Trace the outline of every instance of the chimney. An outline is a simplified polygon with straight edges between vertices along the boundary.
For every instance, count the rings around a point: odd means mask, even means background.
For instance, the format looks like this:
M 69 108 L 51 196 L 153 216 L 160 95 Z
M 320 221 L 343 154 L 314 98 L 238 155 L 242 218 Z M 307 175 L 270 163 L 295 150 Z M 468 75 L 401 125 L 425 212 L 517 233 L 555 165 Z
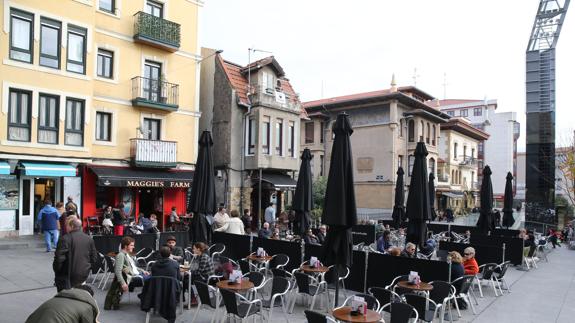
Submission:
M 390 91 L 393 92 L 397 92 L 397 85 L 395 77 L 395 76 L 394 72 L 392 75 L 391 85 L 390 83 L 391 86 Z

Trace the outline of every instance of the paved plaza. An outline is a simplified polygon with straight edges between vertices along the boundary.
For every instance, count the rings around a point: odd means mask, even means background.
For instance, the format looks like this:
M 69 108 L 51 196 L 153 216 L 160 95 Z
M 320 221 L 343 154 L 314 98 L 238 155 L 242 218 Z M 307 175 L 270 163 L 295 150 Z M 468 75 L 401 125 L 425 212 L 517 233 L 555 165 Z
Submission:
M 539 261 L 539 268 L 528 271 L 521 271 L 513 268 L 508 271 L 508 281 L 511 286 L 511 293 L 505 292 L 504 296 L 495 297 L 490 286 L 484 285 L 485 298 L 479 298 L 478 315 L 473 315 L 470 310 L 462 311 L 463 317 L 457 322 L 570 322 L 575 315 L 575 252 L 564 247 L 551 251 L 548 256 L 549 262 Z M 53 296 L 56 291 L 52 285 L 53 275 L 51 268 L 53 253 L 47 253 L 38 246 L 38 239 L 27 243 L 19 244 L 17 249 L 0 248 L 0 255 L 2 262 L 0 269 L 0 305 L 1 321 L 5 323 L 24 322 L 28 315 L 43 302 Z M 129 298 L 125 294 L 119 311 L 101 311 L 100 322 L 142 322 L 146 314 L 139 309 L 139 300 L 134 292 Z M 289 315 L 289 322 L 305 322 L 302 305 L 296 305 L 294 313 Z M 196 308 L 191 309 L 178 316 L 177 322 L 191 322 Z M 196 322 L 209 322 L 210 318 L 208 311 L 203 309 Z M 103 307 L 105 291 L 97 290 L 96 296 L 99 306 Z M 285 322 L 280 310 L 274 312 L 273 322 Z M 158 317 L 153 317 L 152 322 L 166 322 Z

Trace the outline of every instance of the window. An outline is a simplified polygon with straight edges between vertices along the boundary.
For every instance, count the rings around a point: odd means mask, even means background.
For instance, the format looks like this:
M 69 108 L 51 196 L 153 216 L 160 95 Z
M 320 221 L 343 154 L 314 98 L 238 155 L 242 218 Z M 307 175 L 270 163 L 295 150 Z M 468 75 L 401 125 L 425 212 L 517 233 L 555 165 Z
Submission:
M 283 156 L 283 120 L 281 119 L 277 119 L 276 122 L 276 131 L 275 135 L 276 143 L 275 148 L 276 146 L 276 154 L 280 156 Z
M 399 125 L 399 137 L 403 137 L 403 122 L 400 118 Z
M 426 125 L 426 143 L 429 144 L 430 144 L 430 137 L 431 133 L 430 129 L 430 125 L 428 122 Z
M 60 69 L 60 40 L 61 24 L 60 22 L 45 18 L 41 18 L 40 37 L 41 35 L 40 44 L 40 65 L 52 68 Z
M 110 13 L 115 14 L 115 0 L 99 0 L 99 9 Z
M 320 122 L 320 143 L 324 143 L 324 139 L 325 133 L 324 135 L 325 129 L 325 122 L 321 121 L 323 122 Z
M 75 99 L 67 99 L 66 106 L 66 116 L 65 139 L 65 145 L 82 146 L 83 144 L 83 134 L 84 112 L 84 101 Z
M 67 71 L 81 74 L 85 74 L 86 43 L 86 35 L 87 31 L 85 29 L 69 25 L 68 26 L 67 56 Z
M 144 11 L 149 14 L 156 17 L 163 18 L 163 4 L 155 1 L 152 1 L 148 0 L 146 3 L 145 9 Z
M 460 116 L 463 117 L 467 117 L 468 115 L 468 111 L 467 109 L 464 109 L 460 110 Z
M 431 174 L 431 173 L 435 174 L 435 160 L 434 158 L 430 158 L 428 161 L 428 173 Z
M 397 168 L 400 169 L 398 168 L 403 167 L 403 155 L 398 155 L 398 161 Z
M 419 141 L 419 142 L 423 142 L 424 132 L 424 122 L 422 121 L 420 121 L 420 129 L 419 134 L 420 132 Z
M 458 143 L 454 143 L 453 154 L 453 159 L 457 160 L 455 159 L 457 159 L 458 147 Z
M 111 141 L 111 130 L 112 114 L 98 111 L 96 114 L 96 140 L 101 141 Z
M 28 13 L 21 11 L 12 9 L 10 12 L 11 13 L 10 22 L 10 58 L 15 60 L 32 63 L 33 59 L 33 26 L 34 18 L 33 14 Z
M 261 84 L 263 93 L 272 94 L 274 94 L 274 77 L 271 73 L 262 72 L 262 82 Z
M 32 92 L 10 89 L 9 93 L 8 138 L 10 140 L 30 142 L 31 134 L 31 100 Z
M 411 176 L 412 170 L 414 163 L 414 159 L 415 159 L 413 155 L 409 155 L 411 156 L 408 156 L 408 176 Z
M 270 145 L 270 117 L 264 116 L 262 126 L 262 153 L 265 154 L 271 154 Z
M 255 122 L 256 122 L 254 118 L 250 118 L 248 122 L 248 140 L 247 151 L 248 155 L 252 155 L 255 153 L 256 139 L 256 126 Z
M 436 144 L 437 133 L 436 132 L 436 125 L 433 125 L 432 128 L 432 145 L 435 146 Z
M 473 112 L 474 116 L 482 116 L 482 108 L 474 108 Z
M 289 122 L 288 134 L 289 138 L 288 136 L 289 143 L 288 141 L 288 156 L 293 157 L 295 157 L 295 123 L 292 121 Z
M 305 127 L 305 143 L 308 144 L 313 143 L 314 141 L 314 123 L 313 121 L 311 122 L 306 122 Z
M 472 148 L 471 151 L 471 158 L 475 158 L 475 148 Z
M 414 142 L 415 133 L 414 122 L 413 120 L 409 120 L 408 125 L 408 141 L 410 142 Z
M 39 99 L 38 133 L 38 143 L 58 144 L 59 108 L 59 97 L 44 94 L 40 94 Z
M 454 115 L 454 111 L 447 111 L 447 113 L 446 111 L 447 115 L 451 116 L 452 118 Z
M 114 53 L 113 52 L 101 49 L 98 49 L 97 64 L 97 75 L 100 77 L 112 79 L 113 77 L 113 57 Z
M 163 64 L 147 60 L 146 59 L 144 67 L 143 92 L 145 98 L 150 101 L 158 102 L 161 95 L 161 87 L 160 80 L 162 73 L 162 65 Z
M 144 118 L 144 139 L 151 140 L 161 140 L 161 120 L 159 119 L 148 118 Z
M 467 156 L 466 152 L 467 154 L 467 146 L 463 146 L 463 156 L 465 160 Z
M 324 176 L 324 155 L 320 155 L 320 174 L 318 175 L 323 176 Z
M 478 143 L 478 154 L 483 155 L 484 142 L 482 141 Z

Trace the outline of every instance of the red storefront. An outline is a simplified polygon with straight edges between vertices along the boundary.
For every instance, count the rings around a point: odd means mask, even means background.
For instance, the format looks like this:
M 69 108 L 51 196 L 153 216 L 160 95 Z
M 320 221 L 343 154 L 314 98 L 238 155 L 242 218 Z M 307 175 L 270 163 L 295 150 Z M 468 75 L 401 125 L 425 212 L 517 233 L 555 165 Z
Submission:
M 175 206 L 178 214 L 185 214 L 188 190 L 191 186 L 193 171 L 165 170 L 154 170 L 124 167 L 87 166 L 82 168 L 83 216 L 101 216 L 106 205 L 117 206 L 123 203 L 126 214 L 137 219 L 138 214 L 143 213 L 147 216 L 153 213 L 157 215 L 160 228 L 163 229 L 163 223 L 171 211 L 171 207 Z

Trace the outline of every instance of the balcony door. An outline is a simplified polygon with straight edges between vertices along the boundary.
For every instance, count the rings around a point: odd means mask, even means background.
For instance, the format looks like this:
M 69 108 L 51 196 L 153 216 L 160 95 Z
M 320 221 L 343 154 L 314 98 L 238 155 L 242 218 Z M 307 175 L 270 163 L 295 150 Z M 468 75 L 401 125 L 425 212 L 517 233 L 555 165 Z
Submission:
M 157 119 L 149 118 L 144 118 L 144 135 L 145 139 L 152 140 L 160 140 L 161 138 L 161 120 Z
M 163 18 L 163 4 L 155 1 L 153 1 L 147 0 L 146 3 L 145 8 L 145 12 L 151 15 L 159 18 Z
M 155 62 L 146 60 L 144 67 L 144 71 L 143 90 L 144 98 L 150 101 L 155 102 L 159 102 L 159 98 L 161 97 L 161 86 L 162 64 Z

